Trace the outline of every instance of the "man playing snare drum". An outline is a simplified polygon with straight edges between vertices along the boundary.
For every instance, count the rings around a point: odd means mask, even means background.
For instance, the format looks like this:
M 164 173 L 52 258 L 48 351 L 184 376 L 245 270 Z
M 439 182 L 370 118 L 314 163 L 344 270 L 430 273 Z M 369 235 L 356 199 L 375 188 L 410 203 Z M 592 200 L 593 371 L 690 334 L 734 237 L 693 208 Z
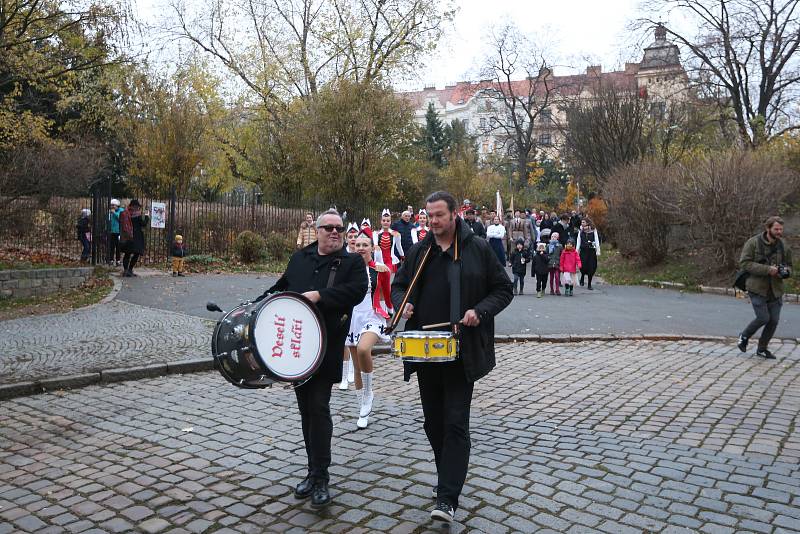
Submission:
M 280 291 L 291 291 L 301 293 L 318 307 L 324 319 L 327 336 L 326 352 L 319 368 L 311 379 L 295 389 L 302 425 L 303 436 L 308 460 L 308 475 L 296 488 L 294 493 L 296 498 L 303 499 L 310 497 L 312 506 L 319 507 L 327 505 L 331 500 L 328 487 L 333 425 L 330 410 L 331 386 L 342 380 L 342 347 L 348 332 L 353 309 L 363 298 L 367 290 L 367 280 L 362 259 L 357 255 L 350 255 L 342 247 L 345 229 L 340 215 L 333 209 L 321 215 L 316 222 L 317 240 L 294 253 L 283 275 L 265 294 Z
M 435 192 L 426 199 L 426 207 L 430 230 L 427 236 L 408 251 L 392 285 L 392 297 L 395 307 L 407 321 L 406 330 L 420 330 L 426 325 L 440 325 L 439 330 L 457 329 L 460 336 L 460 350 L 457 360 L 443 363 L 404 363 L 406 381 L 416 371 L 425 420 L 424 428 L 434 453 L 439 481 L 433 490 L 437 503 L 430 517 L 448 522 L 453 520 L 467 472 L 470 448 L 469 425 L 470 408 L 474 383 L 494 368 L 494 317 L 512 301 L 512 283 L 487 241 L 476 236 L 457 214 L 455 199 L 447 192 Z M 420 274 L 411 291 L 406 291 L 423 263 Z M 422 262 L 427 248 L 431 249 L 426 261 Z

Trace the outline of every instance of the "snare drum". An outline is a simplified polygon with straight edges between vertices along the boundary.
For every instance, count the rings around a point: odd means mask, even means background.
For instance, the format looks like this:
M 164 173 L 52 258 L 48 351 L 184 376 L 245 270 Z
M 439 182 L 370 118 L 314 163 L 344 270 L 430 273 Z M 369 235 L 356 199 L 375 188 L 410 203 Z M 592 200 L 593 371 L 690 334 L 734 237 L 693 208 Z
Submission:
M 257 303 L 245 303 L 227 313 L 216 325 L 212 338 L 212 353 L 220 373 L 231 383 L 242 388 L 265 388 L 275 380 L 290 382 L 301 382 L 311 377 L 319 367 L 325 354 L 326 344 L 325 326 L 321 315 L 315 305 L 298 293 L 284 292 L 275 294 Z
M 428 331 L 407 331 L 395 333 L 392 338 L 392 355 L 408 362 L 448 362 L 458 359 L 459 342 L 452 332 L 442 331 Z

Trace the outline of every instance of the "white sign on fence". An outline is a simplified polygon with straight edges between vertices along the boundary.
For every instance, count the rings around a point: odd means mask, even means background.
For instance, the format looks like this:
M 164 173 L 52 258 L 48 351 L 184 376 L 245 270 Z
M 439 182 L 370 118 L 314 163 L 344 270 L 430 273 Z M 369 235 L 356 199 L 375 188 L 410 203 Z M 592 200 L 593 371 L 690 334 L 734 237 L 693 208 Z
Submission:
M 151 228 L 165 228 L 166 218 L 166 204 L 158 202 L 151 202 Z

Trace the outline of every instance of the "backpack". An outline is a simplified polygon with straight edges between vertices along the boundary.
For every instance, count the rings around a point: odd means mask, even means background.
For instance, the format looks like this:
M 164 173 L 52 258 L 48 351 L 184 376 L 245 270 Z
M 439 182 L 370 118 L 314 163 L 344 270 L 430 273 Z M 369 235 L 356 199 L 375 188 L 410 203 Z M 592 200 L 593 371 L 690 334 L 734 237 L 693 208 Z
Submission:
M 734 277 L 733 287 L 746 293 L 746 282 L 750 275 L 748 271 L 740 269 L 736 273 Z M 766 255 L 763 243 L 759 235 L 757 239 L 757 254 L 761 257 L 755 262 L 763 264 L 767 264 L 769 260 Z M 782 262 L 784 253 L 782 241 L 779 238 L 776 252 L 780 257 Z

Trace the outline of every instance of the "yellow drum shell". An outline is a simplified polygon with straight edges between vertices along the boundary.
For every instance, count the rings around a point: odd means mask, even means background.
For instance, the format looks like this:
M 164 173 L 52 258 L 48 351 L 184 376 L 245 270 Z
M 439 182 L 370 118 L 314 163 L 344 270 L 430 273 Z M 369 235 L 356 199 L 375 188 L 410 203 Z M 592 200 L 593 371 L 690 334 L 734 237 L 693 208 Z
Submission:
M 444 362 L 453 361 L 458 358 L 459 342 L 451 332 L 433 331 L 405 331 L 394 334 L 392 338 L 392 355 L 408 362 Z

